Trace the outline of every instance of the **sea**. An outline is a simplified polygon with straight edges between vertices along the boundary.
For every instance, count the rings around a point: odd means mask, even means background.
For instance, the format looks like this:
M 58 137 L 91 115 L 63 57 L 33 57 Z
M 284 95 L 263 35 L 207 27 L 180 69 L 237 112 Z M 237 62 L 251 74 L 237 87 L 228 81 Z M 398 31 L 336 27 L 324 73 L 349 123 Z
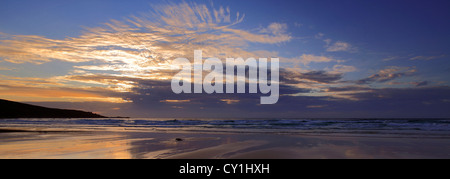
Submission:
M 361 119 L 312 119 L 302 118 L 298 119 L 286 118 L 275 118 L 265 119 L 261 118 L 243 119 L 222 119 L 174 118 L 115 118 L 89 119 L 81 118 L 65 119 L 39 118 L 34 119 L 0 119 L 0 129 L 13 129 L 43 131 L 97 131 L 108 130 L 119 131 L 162 132 L 166 131 L 171 132 L 180 132 L 243 133 L 288 134 L 310 135 L 371 136 L 395 136 L 399 137 L 403 136 L 408 137 L 450 137 L 450 119 Z

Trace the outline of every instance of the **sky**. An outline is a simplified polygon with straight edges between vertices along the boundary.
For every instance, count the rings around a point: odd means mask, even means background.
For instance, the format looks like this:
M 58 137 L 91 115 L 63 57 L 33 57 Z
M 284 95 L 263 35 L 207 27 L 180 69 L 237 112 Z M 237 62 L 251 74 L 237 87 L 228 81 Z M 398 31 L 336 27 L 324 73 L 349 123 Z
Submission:
M 209 0 L 187 1 L 133 0 L 129 1 L 115 0 L 1 0 L 0 5 L 0 98 L 51 107 L 86 110 L 109 116 L 149 117 L 254 118 L 266 117 L 285 118 L 361 118 L 450 117 L 450 10 L 450 2 L 446 0 L 421 1 L 377 0 L 360 1 L 356 0 L 286 0 L 282 1 L 266 0 Z M 225 62 L 225 58 L 280 58 L 280 97 L 276 104 L 260 105 L 261 94 L 175 94 L 171 89 L 170 83 L 172 78 L 180 69 L 171 64 L 172 60 L 182 57 L 193 61 L 194 50 L 202 50 L 204 57 L 216 57 Z

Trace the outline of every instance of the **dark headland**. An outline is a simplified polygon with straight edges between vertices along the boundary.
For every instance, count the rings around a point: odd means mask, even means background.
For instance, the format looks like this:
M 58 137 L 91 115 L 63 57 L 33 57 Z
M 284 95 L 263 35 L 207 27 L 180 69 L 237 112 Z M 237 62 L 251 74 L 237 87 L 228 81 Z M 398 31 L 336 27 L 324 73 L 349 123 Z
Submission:
M 11 118 L 107 118 L 107 117 L 92 113 L 93 112 L 88 112 L 76 110 L 49 108 L 33 105 L 22 103 L 16 102 L 0 99 L 0 119 Z

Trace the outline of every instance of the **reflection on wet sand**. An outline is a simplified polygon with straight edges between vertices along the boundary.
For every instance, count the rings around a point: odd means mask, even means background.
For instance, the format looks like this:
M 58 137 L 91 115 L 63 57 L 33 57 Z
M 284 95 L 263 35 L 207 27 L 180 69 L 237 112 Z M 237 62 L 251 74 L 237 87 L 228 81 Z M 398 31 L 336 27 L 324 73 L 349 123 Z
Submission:
M 140 158 L 223 158 L 258 159 L 283 158 L 450 158 L 450 140 L 446 138 L 412 138 L 382 137 L 353 136 L 349 137 L 323 136 L 311 136 L 268 134 L 205 133 L 138 131 L 107 131 L 75 132 L 51 132 L 47 133 L 31 132 L 10 132 L 0 132 L 0 158 L 98 158 L 117 159 Z
M 0 142 L 0 158 L 25 158 L 29 159 L 38 158 L 63 158 L 67 159 L 86 158 L 104 158 L 121 159 L 132 158 L 130 151 L 131 146 L 130 141 L 126 139 L 121 135 L 117 134 L 109 135 L 88 135 L 80 133 L 74 134 L 75 133 L 66 134 L 68 133 L 47 134 L 29 133 L 29 135 L 9 136 L 9 140 Z M 18 137 L 23 139 L 16 138 Z

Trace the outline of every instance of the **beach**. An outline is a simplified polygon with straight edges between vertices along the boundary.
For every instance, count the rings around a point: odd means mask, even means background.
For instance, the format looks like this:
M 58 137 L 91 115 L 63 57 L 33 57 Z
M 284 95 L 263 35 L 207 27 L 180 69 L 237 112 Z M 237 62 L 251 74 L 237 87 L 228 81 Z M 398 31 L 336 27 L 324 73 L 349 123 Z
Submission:
M 31 127 L 27 124 L 1 124 L 0 131 L 0 159 L 80 159 L 207 159 L 340 159 L 375 159 L 450 158 L 450 135 L 409 135 L 387 134 L 382 135 L 337 133 L 311 133 L 277 132 L 241 130 L 201 130 L 152 127 L 154 128 L 87 125 L 39 125 Z

